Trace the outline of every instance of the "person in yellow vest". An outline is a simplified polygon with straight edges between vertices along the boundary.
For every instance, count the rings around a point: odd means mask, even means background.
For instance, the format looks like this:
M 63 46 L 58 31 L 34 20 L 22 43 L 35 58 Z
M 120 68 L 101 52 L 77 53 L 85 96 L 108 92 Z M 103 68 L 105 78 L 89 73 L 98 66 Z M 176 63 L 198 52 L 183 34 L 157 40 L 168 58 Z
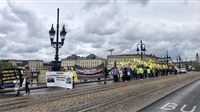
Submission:
M 140 79 L 143 79 L 143 68 L 141 67 L 140 66 L 139 71 Z
M 78 81 L 78 77 L 74 69 L 72 68 L 74 67 L 71 67 L 70 72 L 74 73 L 73 74 L 73 88 L 75 88 L 75 83 L 79 82 Z
M 150 78 L 151 78 L 151 70 L 148 66 L 147 71 L 147 77 Z
M 136 79 L 140 79 L 140 75 L 139 77 L 140 73 L 138 66 L 136 69 Z

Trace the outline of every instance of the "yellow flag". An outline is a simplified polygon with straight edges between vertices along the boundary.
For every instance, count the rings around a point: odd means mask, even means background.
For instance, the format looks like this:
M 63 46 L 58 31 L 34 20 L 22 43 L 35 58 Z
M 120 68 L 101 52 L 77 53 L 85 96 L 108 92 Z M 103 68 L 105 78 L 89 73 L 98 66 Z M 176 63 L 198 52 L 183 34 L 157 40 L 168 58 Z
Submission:
M 73 76 L 74 76 L 73 81 L 73 82 L 77 83 L 75 82 L 78 82 L 78 79 L 77 74 L 74 70 L 72 70 Z
M 114 67 L 114 61 L 110 62 L 112 63 L 112 67 Z
M 101 60 L 99 60 L 99 65 L 103 63 L 103 61 Z
M 125 67 L 126 63 L 123 61 L 121 62 L 120 63 L 121 67 Z
M 174 66 L 177 71 L 178 71 L 178 67 Z

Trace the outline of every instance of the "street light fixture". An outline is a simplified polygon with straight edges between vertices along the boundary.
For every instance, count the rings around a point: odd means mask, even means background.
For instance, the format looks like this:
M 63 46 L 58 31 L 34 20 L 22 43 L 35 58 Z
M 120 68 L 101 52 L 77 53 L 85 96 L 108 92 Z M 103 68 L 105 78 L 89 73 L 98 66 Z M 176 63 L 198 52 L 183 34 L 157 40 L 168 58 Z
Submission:
M 168 76 L 169 65 L 168 64 L 170 59 L 171 61 L 171 58 L 168 54 L 168 49 L 166 52 L 166 57 L 163 58 L 166 59 L 167 65 L 167 73 L 166 73 Z
M 50 38 L 51 44 L 52 47 L 55 48 L 56 51 L 55 58 L 54 57 L 55 61 L 52 61 L 52 70 L 55 71 L 60 71 L 61 63 L 61 61 L 59 61 L 59 57 L 58 52 L 60 47 L 61 48 L 64 44 L 65 36 L 67 32 L 66 32 L 64 24 L 62 30 L 60 33 L 61 39 L 61 43 L 59 40 L 59 7 L 57 10 L 57 29 L 55 32 L 53 25 L 53 23 L 51 29 L 49 31 Z M 56 33 L 56 42 L 54 42 L 54 39 Z
M 168 63 L 169 65 L 169 60 L 171 60 L 171 58 L 168 54 L 168 49 L 166 52 L 166 57 L 163 58 L 165 58 L 167 63 L 167 67 L 169 67 L 169 66 Z
M 142 58 L 143 52 L 144 54 L 146 50 L 145 46 L 146 46 L 142 41 L 142 39 L 137 45 L 137 51 L 136 49 L 137 52 L 141 51 L 141 60 L 142 62 Z M 140 49 L 139 50 L 139 48 L 140 48 Z
M 177 60 L 179 64 L 179 71 L 181 67 L 180 68 L 180 63 L 181 59 L 180 54 L 177 59 Z

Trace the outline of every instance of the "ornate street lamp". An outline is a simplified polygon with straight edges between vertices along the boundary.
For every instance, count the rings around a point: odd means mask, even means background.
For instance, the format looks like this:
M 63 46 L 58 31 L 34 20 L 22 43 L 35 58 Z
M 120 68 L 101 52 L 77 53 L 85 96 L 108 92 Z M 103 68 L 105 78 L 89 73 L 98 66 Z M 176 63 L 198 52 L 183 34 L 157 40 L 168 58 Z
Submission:
M 180 65 L 181 59 L 180 54 L 177 59 L 177 60 L 179 64 L 179 71 L 181 67 Z
M 49 31 L 50 39 L 51 43 L 51 47 L 52 45 L 54 49 L 55 48 L 56 51 L 55 58 L 54 57 L 55 61 L 52 61 L 52 70 L 55 71 L 60 71 L 61 63 L 61 61 L 59 61 L 59 57 L 58 52 L 60 47 L 61 48 L 64 44 L 65 36 L 67 32 L 66 33 L 65 28 L 64 24 L 61 33 L 60 31 L 61 41 L 59 41 L 59 7 L 57 10 L 57 30 L 55 31 L 53 25 L 53 23 L 51 29 Z M 55 33 L 56 33 L 56 41 L 54 42 Z
M 137 45 L 137 51 L 136 49 L 137 52 L 141 51 L 141 60 L 142 62 L 142 58 L 143 52 L 144 54 L 146 50 L 145 46 L 146 46 L 142 41 L 142 39 Z M 139 50 L 139 48 L 140 48 L 140 49 Z
M 166 59 L 167 65 L 167 69 L 166 73 L 168 76 L 169 65 L 168 64 L 170 59 L 171 61 L 171 57 L 168 55 L 168 51 L 167 49 L 166 55 L 167 56 L 163 58 Z
M 171 58 L 168 54 L 168 49 L 166 52 L 166 57 L 163 58 L 165 58 L 167 63 L 167 67 L 170 67 L 168 66 L 169 60 L 171 60 Z

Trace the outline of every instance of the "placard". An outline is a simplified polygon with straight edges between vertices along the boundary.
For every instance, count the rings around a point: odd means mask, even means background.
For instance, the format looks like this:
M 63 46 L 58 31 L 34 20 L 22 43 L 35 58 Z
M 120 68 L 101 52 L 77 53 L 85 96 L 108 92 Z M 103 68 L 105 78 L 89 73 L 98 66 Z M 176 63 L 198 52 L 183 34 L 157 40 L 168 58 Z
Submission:
M 53 72 L 46 72 L 46 77 L 47 87 L 59 87 L 68 88 L 72 89 L 73 85 L 73 73 L 71 72 L 67 72 L 55 71 Z
M 6 87 L 13 87 L 16 85 L 12 82 L 16 79 L 15 70 L 4 70 L 2 73 L 2 78 L 3 86 Z

